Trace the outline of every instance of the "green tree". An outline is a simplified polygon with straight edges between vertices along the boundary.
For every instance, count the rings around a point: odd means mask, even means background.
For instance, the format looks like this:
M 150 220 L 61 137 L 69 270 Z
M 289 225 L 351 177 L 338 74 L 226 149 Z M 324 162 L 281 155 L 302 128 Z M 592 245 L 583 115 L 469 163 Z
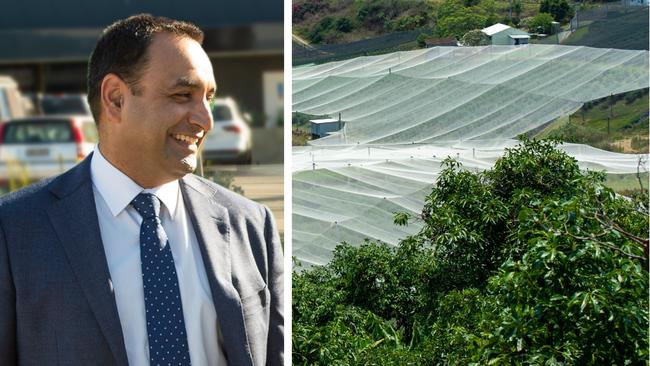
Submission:
M 566 0 L 542 0 L 540 3 L 540 7 L 539 9 L 540 13 L 548 13 L 552 15 L 555 21 L 560 22 L 564 22 L 573 16 L 573 11 Z
M 461 38 L 460 42 L 465 46 L 482 46 L 490 44 L 490 40 L 488 36 L 479 29 L 475 29 L 468 32 Z
M 496 10 L 496 6 L 493 0 L 483 0 L 471 4 L 477 4 L 467 8 L 462 1 L 456 0 L 446 0 L 440 7 L 438 11 L 437 35 L 441 37 L 448 37 L 452 36 L 459 39 L 470 30 L 483 28 L 496 22 L 498 18 Z
M 512 11 L 515 15 L 516 18 L 520 18 L 521 14 L 523 10 L 523 4 L 522 0 L 513 0 L 512 3 Z
M 466 33 L 471 30 L 484 27 L 487 19 L 486 17 L 473 11 L 469 8 L 461 7 L 461 8 L 439 20 L 437 24 L 437 32 L 439 36 L 444 37 L 452 36 L 459 39 Z
M 648 358 L 648 191 L 638 198 L 623 198 L 601 185 L 605 174 L 581 172 L 575 160 L 555 148 L 555 142 L 525 140 L 507 152 L 490 170 L 480 173 L 465 170 L 458 162 L 448 158 L 418 218 L 406 213 L 396 213 L 395 222 L 404 225 L 410 220 L 421 220 L 424 226 L 420 232 L 401 241 L 397 247 L 371 242 L 355 246 L 340 244 L 328 265 L 294 274 L 293 291 L 294 326 L 293 355 L 296 364 L 419 365 L 454 364 L 644 364 Z
M 552 26 L 553 18 L 551 14 L 545 13 L 539 13 L 527 22 L 528 27 L 531 32 L 536 32 L 541 33 L 550 34 L 552 30 Z

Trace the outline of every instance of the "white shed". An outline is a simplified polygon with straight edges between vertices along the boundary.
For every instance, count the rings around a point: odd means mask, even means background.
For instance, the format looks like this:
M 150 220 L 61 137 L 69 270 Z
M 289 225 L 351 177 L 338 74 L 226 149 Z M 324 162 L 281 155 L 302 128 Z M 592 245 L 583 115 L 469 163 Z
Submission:
M 530 35 L 526 32 L 501 23 L 497 23 L 489 27 L 482 29 L 482 32 L 486 34 L 490 39 L 492 45 L 524 45 L 529 43 Z

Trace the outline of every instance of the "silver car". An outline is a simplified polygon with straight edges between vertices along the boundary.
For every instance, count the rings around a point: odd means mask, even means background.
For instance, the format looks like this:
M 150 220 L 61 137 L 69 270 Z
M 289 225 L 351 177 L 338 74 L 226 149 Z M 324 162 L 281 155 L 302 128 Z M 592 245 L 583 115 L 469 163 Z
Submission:
M 41 116 L 17 119 L 13 119 L 0 124 L 0 182 L 5 183 L 12 179 L 26 179 L 33 181 L 59 174 L 67 170 L 84 158 L 92 151 L 98 139 L 96 126 L 92 118 L 87 116 Z

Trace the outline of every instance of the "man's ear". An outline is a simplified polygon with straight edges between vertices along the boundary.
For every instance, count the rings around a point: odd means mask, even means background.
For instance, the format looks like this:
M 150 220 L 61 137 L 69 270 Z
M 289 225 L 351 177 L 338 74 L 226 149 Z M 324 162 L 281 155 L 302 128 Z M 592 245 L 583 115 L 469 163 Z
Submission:
M 122 117 L 121 113 L 123 108 L 124 94 L 128 88 L 125 82 L 118 76 L 115 74 L 111 73 L 106 75 L 102 81 L 100 92 L 102 110 L 109 122 L 121 122 Z

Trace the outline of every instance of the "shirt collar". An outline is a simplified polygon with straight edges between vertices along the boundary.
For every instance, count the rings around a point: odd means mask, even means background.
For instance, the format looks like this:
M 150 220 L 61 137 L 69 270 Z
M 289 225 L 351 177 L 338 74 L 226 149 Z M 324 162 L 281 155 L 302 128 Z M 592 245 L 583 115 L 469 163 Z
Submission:
M 96 144 L 91 161 L 91 177 L 93 184 L 105 201 L 114 217 L 124 210 L 137 195 L 141 193 L 151 193 L 157 196 L 173 217 L 177 206 L 180 187 L 177 179 L 154 188 L 146 189 L 141 187 L 130 178 L 106 160 Z

